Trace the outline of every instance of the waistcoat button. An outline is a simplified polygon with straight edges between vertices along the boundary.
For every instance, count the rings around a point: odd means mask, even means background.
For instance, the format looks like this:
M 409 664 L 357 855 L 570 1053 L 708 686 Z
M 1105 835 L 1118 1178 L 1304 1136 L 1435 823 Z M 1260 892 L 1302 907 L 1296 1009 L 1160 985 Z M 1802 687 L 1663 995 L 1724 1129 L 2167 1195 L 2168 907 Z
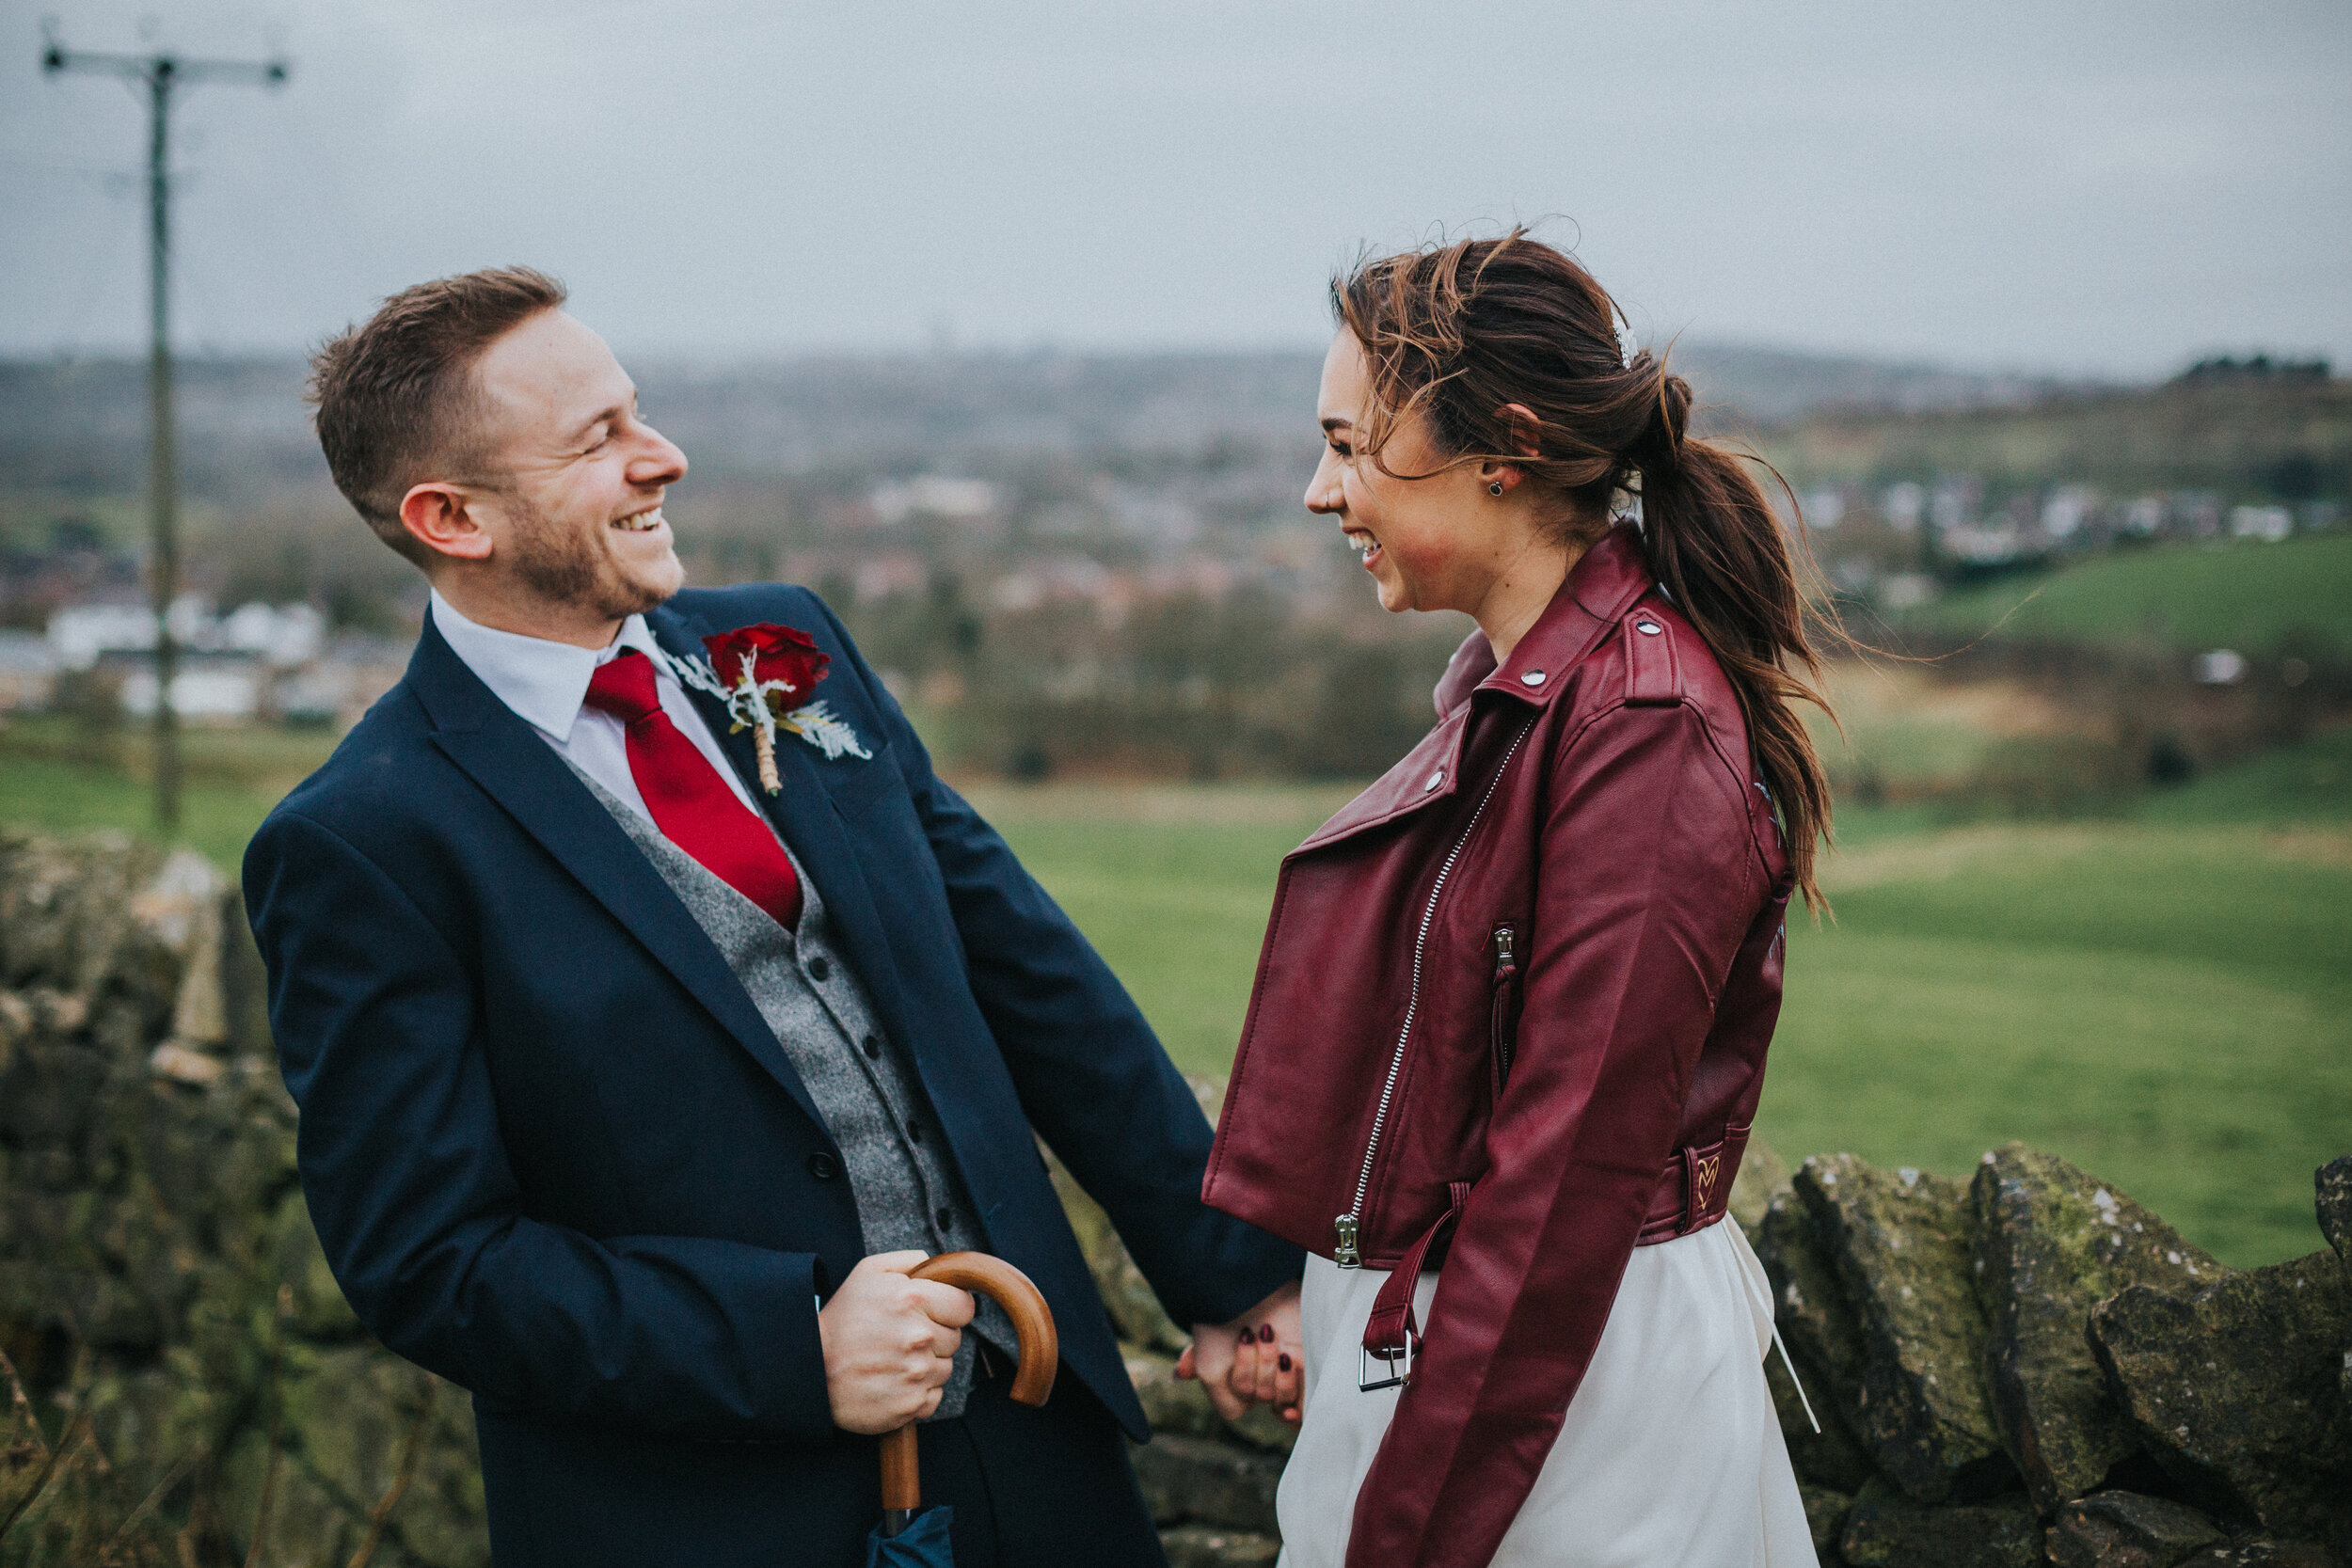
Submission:
M 837 1160 L 828 1152 L 820 1150 L 810 1155 L 807 1161 L 807 1168 L 812 1177 L 821 1181 L 831 1181 L 838 1176 L 840 1168 Z
M 877 1035 L 869 1033 L 863 1039 L 862 1048 L 868 1058 L 878 1058 L 881 1052 L 881 1043 Z
M 827 958 L 820 955 L 811 958 L 808 967 L 811 976 L 820 983 L 830 978 L 831 966 Z
M 934 1217 L 938 1230 L 944 1232 L 950 1230 L 954 1224 L 954 1215 L 948 1208 L 942 1207 L 937 1212 Z

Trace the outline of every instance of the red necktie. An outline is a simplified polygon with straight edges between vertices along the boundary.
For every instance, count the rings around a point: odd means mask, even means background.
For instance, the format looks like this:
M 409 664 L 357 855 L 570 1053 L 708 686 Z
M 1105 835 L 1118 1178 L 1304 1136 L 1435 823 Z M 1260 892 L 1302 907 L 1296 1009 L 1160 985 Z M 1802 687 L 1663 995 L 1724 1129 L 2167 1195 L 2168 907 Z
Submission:
M 594 672 L 585 698 L 586 705 L 615 716 L 626 724 L 627 754 L 633 778 L 656 825 L 666 837 L 788 929 L 797 927 L 803 897 L 791 863 L 763 817 L 746 808 L 703 753 L 679 730 L 660 705 L 652 661 L 635 649 L 626 649 Z

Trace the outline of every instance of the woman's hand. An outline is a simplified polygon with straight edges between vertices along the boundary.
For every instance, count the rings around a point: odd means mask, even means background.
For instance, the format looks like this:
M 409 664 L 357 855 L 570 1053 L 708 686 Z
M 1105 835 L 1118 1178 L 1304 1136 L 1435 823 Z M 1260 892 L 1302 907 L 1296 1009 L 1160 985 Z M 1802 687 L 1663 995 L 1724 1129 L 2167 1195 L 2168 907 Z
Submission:
M 1300 1283 L 1291 1280 L 1238 1319 L 1222 1325 L 1196 1324 L 1194 1342 L 1182 1353 L 1175 1369 L 1178 1378 L 1201 1380 L 1216 1411 L 1227 1420 L 1238 1419 L 1253 1402 L 1273 1403 L 1282 1420 L 1296 1426 L 1301 1415 L 1304 1361 L 1299 1312 Z

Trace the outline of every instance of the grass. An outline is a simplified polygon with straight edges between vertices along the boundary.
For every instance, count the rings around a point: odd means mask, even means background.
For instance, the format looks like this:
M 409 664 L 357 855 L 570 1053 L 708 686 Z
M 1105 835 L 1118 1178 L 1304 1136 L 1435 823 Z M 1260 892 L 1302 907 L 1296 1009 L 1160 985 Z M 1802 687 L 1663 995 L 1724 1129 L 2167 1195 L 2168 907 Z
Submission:
M 2312 1170 L 2352 1147 L 2352 834 L 2323 827 L 2289 833 L 2249 825 L 2182 826 L 2142 820 L 2088 825 L 1979 827 L 1889 838 L 1851 850 L 1829 875 L 1838 920 L 1817 929 L 1792 923 L 1788 997 L 1759 1120 L 1764 1135 L 1788 1155 L 1843 1148 L 1875 1161 L 1965 1175 L 1983 1149 L 2013 1137 L 2068 1157 L 2150 1203 L 2193 1240 L 2241 1267 L 2303 1254 L 2320 1244 L 2312 1215 Z
M 2295 537 L 2277 544 L 2168 545 L 2102 556 L 2038 578 L 2015 578 L 1954 594 L 1902 617 L 1899 624 L 1974 637 L 1997 627 L 1997 635 L 2106 641 L 2146 640 L 2196 650 L 2228 646 L 2249 654 L 2277 651 L 2295 634 L 2314 653 L 2352 654 L 2352 531 Z
M 1111 785 L 975 786 L 971 798 L 1117 971 L 1179 1065 L 1188 1071 L 1221 1075 L 1228 1070 L 1243 1021 L 1279 860 L 1352 795 L 1353 789 L 1213 784 L 1137 788 Z
M 2142 1199 L 2227 1261 L 2249 1266 L 2316 1248 L 2310 1179 L 2316 1164 L 2352 1149 L 2352 730 L 2337 730 L 2089 823 L 1948 825 L 1926 808 L 1846 809 L 1828 879 L 1838 918 L 1818 929 L 1793 922 L 1789 986 L 1761 1116 L 1763 1136 L 1788 1157 L 1836 1149 L 1964 1176 L 1983 1149 L 2015 1137 L 2070 1157 Z M 1348 798 L 1347 786 L 973 784 L 970 794 L 1118 970 L 1182 1067 L 1221 1073 L 1237 1038 L 1279 858 Z M 327 745 L 317 736 L 192 733 L 186 838 L 230 868 L 269 804 Z M 70 733 L 24 721 L 0 734 L 0 816 L 50 830 L 143 823 L 148 793 L 130 771 L 72 761 Z M 1865 726 L 1861 751 L 1910 745 L 1932 766 L 1963 742 L 1927 732 L 1965 719 L 1893 694 L 1880 736 Z
M 14 716 L 0 733 L 0 819 L 9 825 L 56 832 L 108 828 L 161 838 L 155 827 L 151 746 L 146 731 L 135 728 L 94 739 L 59 716 Z M 336 739 L 325 732 L 247 727 L 190 727 L 183 732 L 183 778 L 181 831 L 176 834 L 234 875 L 248 839 L 277 800 L 326 759 Z

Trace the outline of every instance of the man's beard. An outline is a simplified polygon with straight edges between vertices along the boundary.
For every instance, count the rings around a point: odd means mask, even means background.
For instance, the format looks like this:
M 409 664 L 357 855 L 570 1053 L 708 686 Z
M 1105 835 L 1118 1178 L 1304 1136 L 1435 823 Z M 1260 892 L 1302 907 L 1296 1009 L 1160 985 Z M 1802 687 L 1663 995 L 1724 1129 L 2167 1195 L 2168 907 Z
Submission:
M 658 607 L 670 594 L 631 580 L 589 539 L 552 521 L 536 507 L 516 496 L 511 550 L 516 573 L 527 587 L 547 599 L 592 611 L 601 619 L 618 621 Z

